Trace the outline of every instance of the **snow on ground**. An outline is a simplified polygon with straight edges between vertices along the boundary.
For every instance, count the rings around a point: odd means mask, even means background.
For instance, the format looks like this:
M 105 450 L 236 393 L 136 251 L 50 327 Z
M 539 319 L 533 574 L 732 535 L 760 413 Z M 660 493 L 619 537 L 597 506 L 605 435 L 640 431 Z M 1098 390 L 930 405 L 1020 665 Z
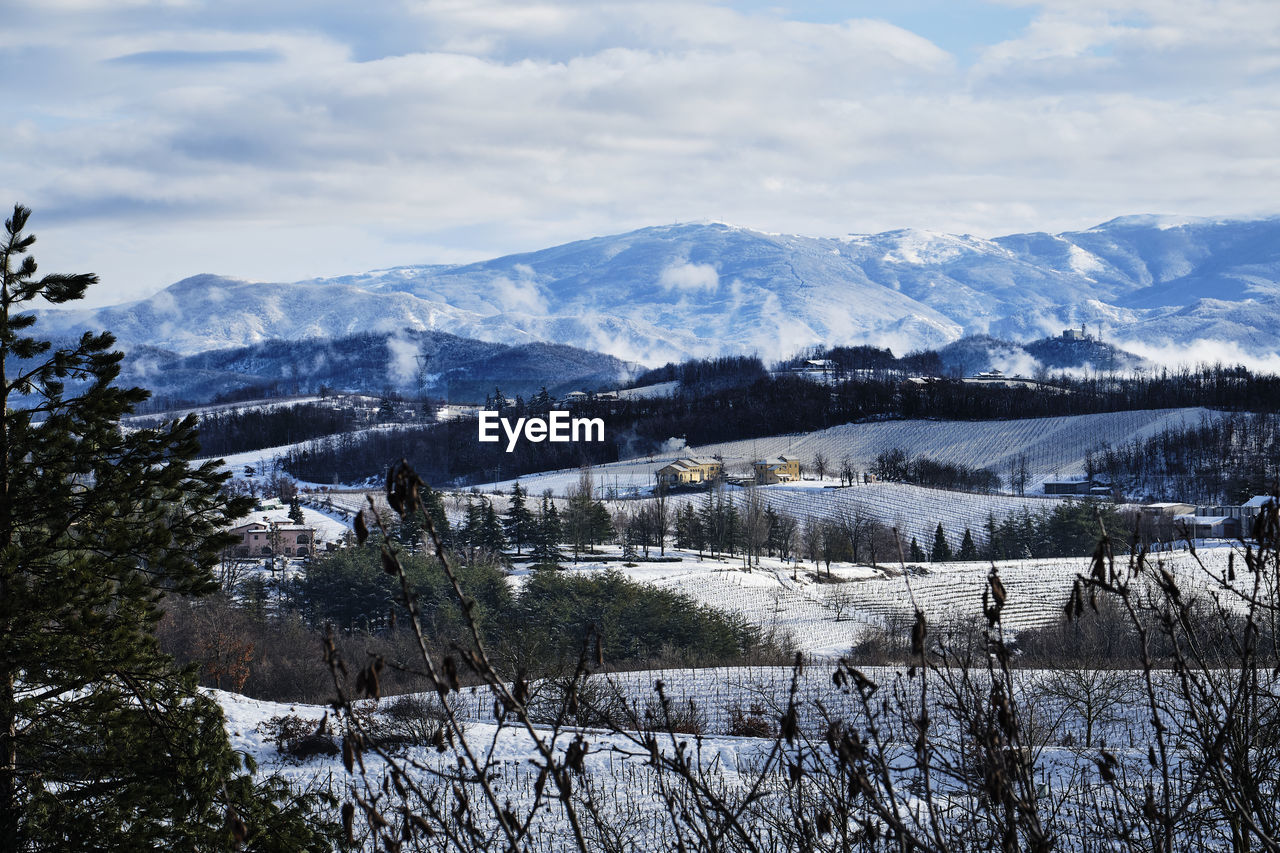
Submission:
M 325 511 L 304 505 L 302 508 L 304 525 L 316 528 L 316 538 L 322 548 L 325 543 L 340 539 L 350 528 L 339 514 Z M 232 526 L 237 526 L 254 521 L 263 521 L 269 523 L 293 524 L 287 506 L 281 506 L 276 502 L 272 502 L 271 508 L 255 510 L 236 520 Z
M 957 548 L 967 528 L 977 538 L 990 517 L 999 520 L 1010 514 L 1028 510 L 1035 513 L 1051 509 L 1061 499 L 961 492 L 897 483 L 872 483 L 843 488 L 824 488 L 816 482 L 761 487 L 756 492 L 765 503 L 800 520 L 836 520 L 856 514 L 874 518 L 900 531 L 905 549 L 913 536 L 926 551 L 931 546 L 937 525 L 941 524 L 951 544 Z
M 313 396 L 296 396 L 260 399 L 218 404 L 208 404 L 194 407 L 164 411 L 157 413 L 129 415 L 122 419 L 124 423 L 147 423 L 159 420 L 167 421 L 184 418 L 189 415 L 201 416 L 212 413 L 245 410 L 263 411 L 319 402 L 327 398 Z
M 681 383 L 674 380 L 633 388 L 619 390 L 615 392 L 620 399 L 640 399 L 660 397 L 671 397 Z

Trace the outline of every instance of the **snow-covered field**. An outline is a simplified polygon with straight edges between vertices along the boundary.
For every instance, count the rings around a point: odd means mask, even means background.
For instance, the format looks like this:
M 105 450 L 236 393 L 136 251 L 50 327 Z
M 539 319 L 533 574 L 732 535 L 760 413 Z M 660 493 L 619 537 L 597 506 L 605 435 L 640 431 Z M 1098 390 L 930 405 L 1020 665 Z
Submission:
M 896 562 L 876 568 L 837 562 L 831 565 L 829 582 L 826 564 L 801 563 L 799 568 L 781 560 L 762 558 L 762 566 L 745 569 L 741 559 L 700 559 L 693 553 L 668 549 L 668 554 L 682 556 L 680 563 L 639 563 L 632 567 L 617 563 L 569 563 L 570 571 L 596 571 L 616 567 L 629 577 L 685 594 L 698 602 L 741 615 L 791 648 L 813 657 L 838 657 L 874 629 L 905 631 L 917 606 L 934 622 L 975 620 L 982 615 L 982 596 L 991 566 L 989 562 L 922 564 L 904 573 Z M 1088 573 L 1089 559 L 1084 557 L 1002 561 L 996 564 L 1008 594 L 1003 624 L 1011 630 L 1042 626 L 1061 620 L 1075 577 Z M 1208 589 L 1214 583 L 1188 551 L 1175 551 L 1159 555 L 1189 589 Z M 1199 559 L 1213 574 L 1224 575 L 1230 546 L 1198 548 Z
M 1105 444 L 1115 445 L 1152 436 L 1164 430 L 1199 424 L 1203 419 L 1220 417 L 1220 413 L 1200 408 L 1131 411 L 1063 417 L 978 422 L 913 420 L 844 424 L 820 431 L 705 445 L 595 467 L 596 488 L 611 489 L 622 496 L 652 489 L 654 472 L 681 456 L 722 456 L 728 475 L 748 475 L 752 461 L 782 454 L 797 456 L 805 467 L 805 477 L 813 476 L 811 462 L 818 453 L 824 454 L 833 473 L 846 457 L 858 472 L 869 470 L 878 453 L 899 447 L 910 455 L 926 455 L 933 459 L 993 470 L 1007 482 L 1010 464 L 1025 456 L 1029 491 L 1038 491 L 1045 480 L 1082 474 L 1085 455 Z M 526 476 L 519 479 L 533 495 L 549 489 L 558 496 L 577 485 L 579 473 L 574 469 Z M 512 479 L 479 487 L 487 491 L 494 487 L 509 490 Z

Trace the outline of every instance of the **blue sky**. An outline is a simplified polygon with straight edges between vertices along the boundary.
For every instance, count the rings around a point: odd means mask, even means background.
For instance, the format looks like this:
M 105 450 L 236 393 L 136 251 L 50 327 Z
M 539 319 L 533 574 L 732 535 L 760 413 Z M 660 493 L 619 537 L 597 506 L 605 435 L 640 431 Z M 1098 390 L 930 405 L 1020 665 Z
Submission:
M 863 0 L 815 0 L 803 3 L 782 3 L 752 0 L 752 2 L 725 2 L 726 7 L 762 14 L 774 14 L 787 19 L 826 23 L 836 23 L 853 18 L 866 18 L 883 20 L 928 39 L 966 64 L 971 64 L 985 47 L 1017 37 L 1035 17 L 1032 4 L 1009 5 L 961 0 L 900 0 L 896 2 L 867 2 Z
M 277 282 L 405 264 L 467 261 L 670 221 L 722 220 L 767 231 L 830 235 L 908 227 L 982 235 L 1082 228 L 1128 213 L 1245 216 L 1280 214 L 1280 6 L 1272 0 L 1046 0 L 1042 2 L 729 2 L 725 0 L 402 0 L 356 4 L 341 0 L 11 0 L 0 42 L 8 132 L 0 136 L 0 199 L 32 206 L 44 270 L 96 270 L 104 280 L 90 301 L 101 304 L 135 298 L 202 271 Z

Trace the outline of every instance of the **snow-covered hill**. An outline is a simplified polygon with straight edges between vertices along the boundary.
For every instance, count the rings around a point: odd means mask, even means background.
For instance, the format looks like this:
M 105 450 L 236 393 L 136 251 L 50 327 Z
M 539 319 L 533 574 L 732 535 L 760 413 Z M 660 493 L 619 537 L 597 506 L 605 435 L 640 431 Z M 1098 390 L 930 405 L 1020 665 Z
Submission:
M 766 357 L 787 355 L 808 344 L 873 343 L 906 349 L 941 345 L 972 333 L 1027 340 L 1085 322 L 1114 342 L 1164 346 L 1214 339 L 1258 353 L 1280 352 L 1280 217 L 1250 221 L 1187 220 L 1145 216 L 1116 219 L 1085 231 L 1060 234 L 1031 233 L 988 239 L 911 230 L 830 239 L 768 234 L 722 224 L 660 226 L 467 265 L 406 267 L 290 284 L 266 284 L 202 275 L 186 279 L 144 301 L 93 311 L 46 311 L 46 324 L 66 334 L 85 328 L 110 328 L 126 345 L 143 343 L 184 353 L 241 346 L 268 339 L 292 340 L 404 329 L 439 330 L 487 341 L 520 344 L 538 340 L 569 344 L 647 363 L 730 352 L 757 352 Z
M 1075 416 L 975 422 L 963 421 L 906 420 L 844 424 L 815 432 L 780 435 L 675 449 L 647 457 L 596 466 L 593 471 L 597 487 L 613 488 L 620 495 L 645 492 L 652 487 L 654 471 L 685 455 L 721 456 L 730 475 L 750 475 L 753 460 L 785 454 L 799 458 L 805 467 L 805 477 L 812 476 L 812 461 L 819 453 L 826 457 L 833 478 L 845 458 L 857 472 L 868 470 L 879 453 L 897 448 L 912 456 L 923 455 L 939 461 L 994 470 L 1007 484 L 1010 464 L 1026 464 L 1028 494 L 1039 493 L 1044 480 L 1082 476 L 1086 455 L 1104 445 L 1116 446 L 1155 435 L 1165 430 L 1191 427 L 1222 414 L 1201 408 L 1126 411 Z M 531 474 L 519 479 L 532 495 L 548 489 L 562 496 L 579 483 L 579 469 Z M 840 492 L 865 495 L 875 491 L 861 487 Z M 514 480 L 482 487 L 508 490 Z M 807 483 L 821 493 L 823 484 Z

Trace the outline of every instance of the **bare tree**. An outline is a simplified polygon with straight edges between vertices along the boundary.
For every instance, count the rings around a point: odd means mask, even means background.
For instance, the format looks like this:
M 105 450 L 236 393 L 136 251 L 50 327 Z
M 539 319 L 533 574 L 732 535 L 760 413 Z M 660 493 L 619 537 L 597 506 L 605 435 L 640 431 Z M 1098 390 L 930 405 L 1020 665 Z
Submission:
M 1036 686 L 1036 693 L 1059 702 L 1083 725 L 1083 748 L 1090 749 L 1094 746 L 1095 733 L 1101 726 L 1125 721 L 1125 713 L 1140 696 L 1140 687 L 1135 674 L 1128 670 L 1099 668 L 1099 661 L 1091 661 L 1086 664 L 1054 667 Z
M 820 451 L 814 455 L 812 462 L 812 466 L 819 480 L 825 479 L 829 464 L 827 457 Z
M 856 597 L 853 583 L 847 582 L 827 583 L 823 597 L 823 603 L 826 608 L 832 611 L 836 622 L 841 621 L 856 601 Z
M 836 522 L 840 527 L 850 547 L 853 562 L 857 563 L 861 561 L 862 548 L 867 545 L 876 521 L 863 504 L 855 501 L 842 509 L 836 518 Z
M 754 484 L 745 489 L 742 508 L 743 537 L 744 545 L 744 558 L 749 568 L 753 563 L 758 566 L 770 532 L 770 520 L 766 514 L 764 505 Z

